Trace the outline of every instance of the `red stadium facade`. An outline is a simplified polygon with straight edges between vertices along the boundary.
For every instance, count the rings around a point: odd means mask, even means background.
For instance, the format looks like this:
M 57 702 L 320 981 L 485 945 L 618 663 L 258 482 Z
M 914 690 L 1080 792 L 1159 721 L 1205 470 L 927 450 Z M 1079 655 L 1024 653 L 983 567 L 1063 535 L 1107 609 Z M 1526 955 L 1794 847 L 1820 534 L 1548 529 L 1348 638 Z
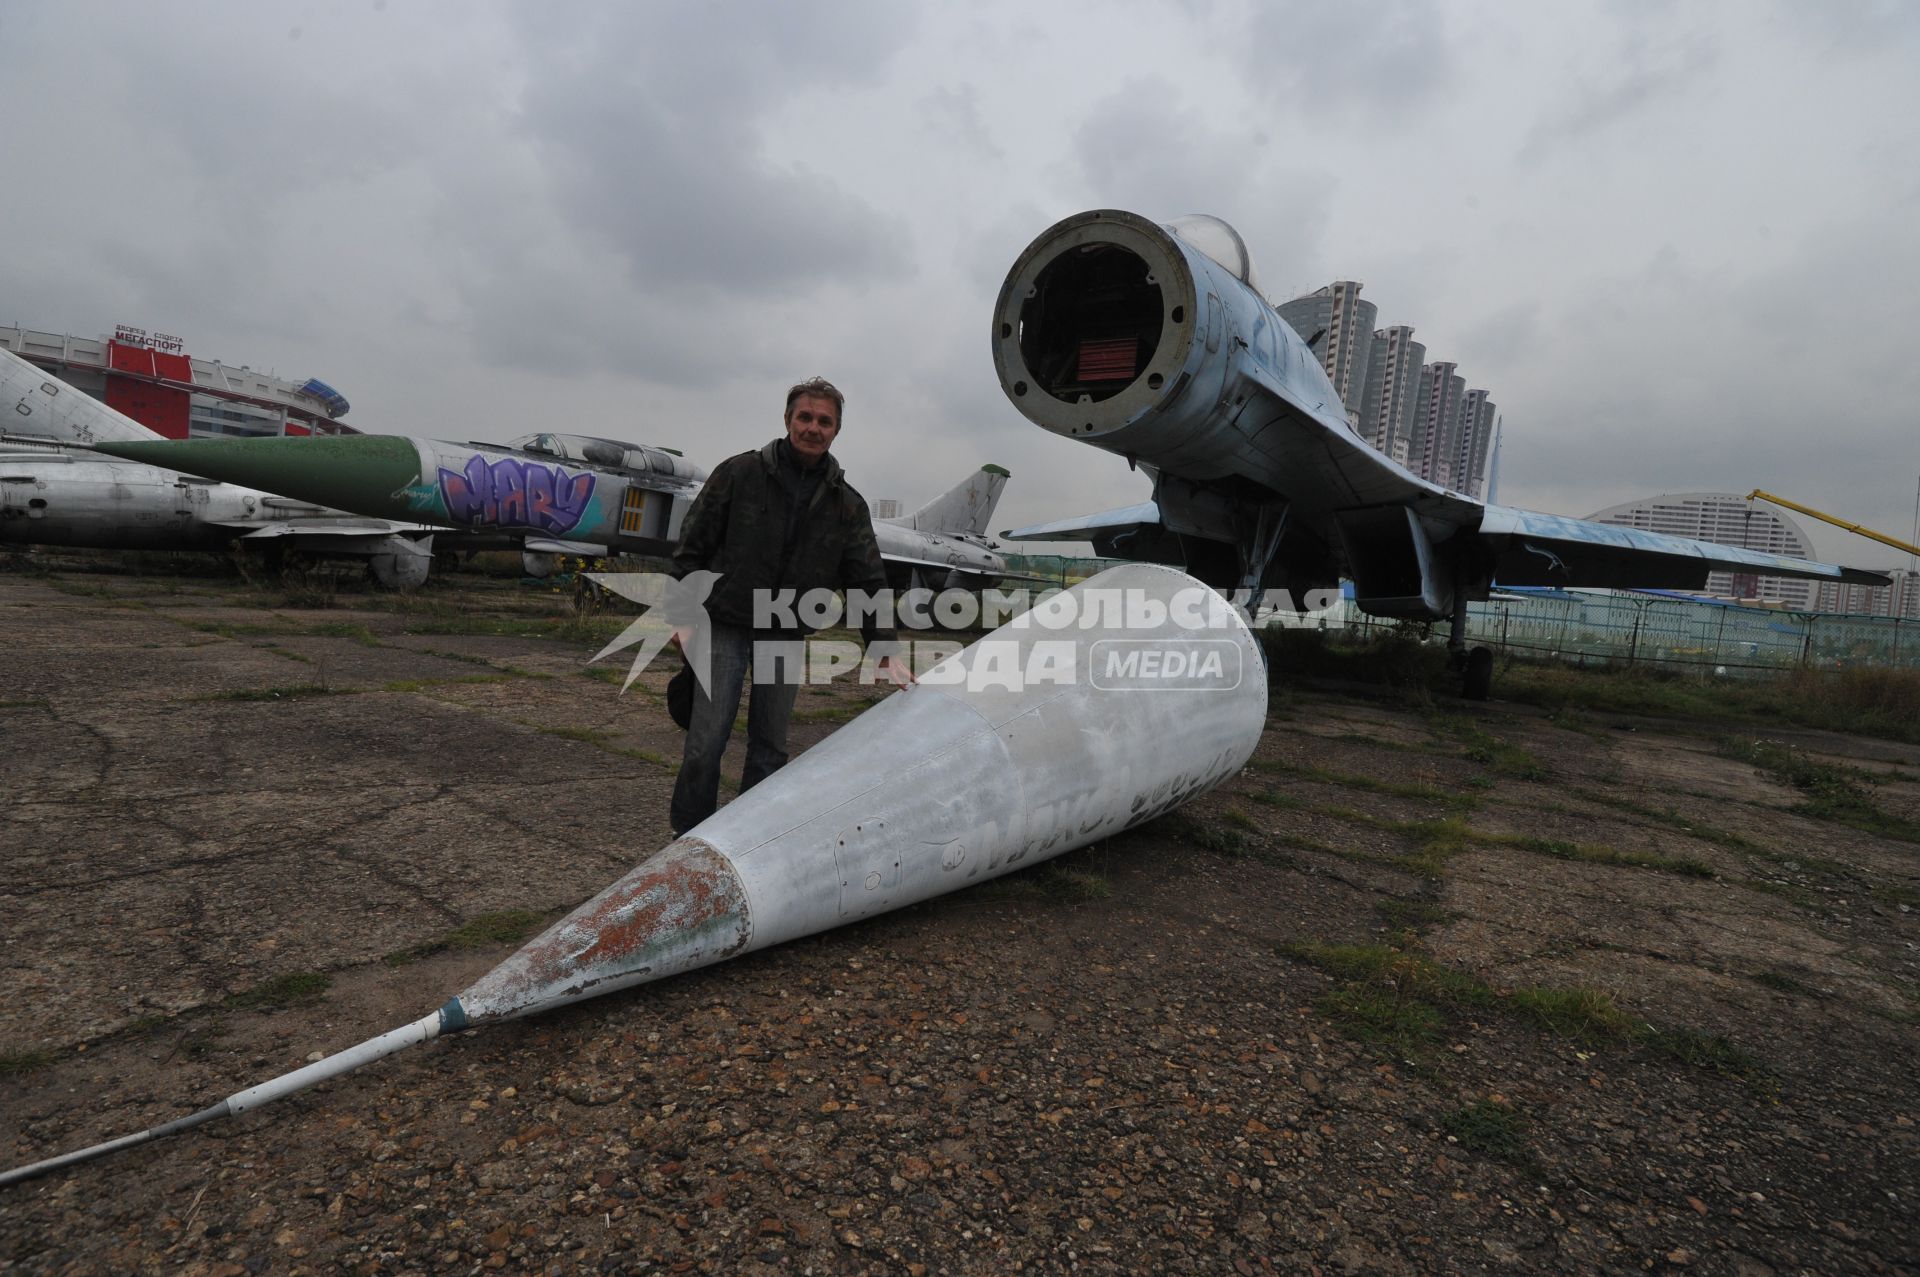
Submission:
M 111 337 L 85 338 L 21 328 L 0 327 L 0 347 L 48 370 L 62 380 L 167 438 L 333 434 L 358 433 L 340 420 L 350 405 L 335 389 L 316 379 L 295 382 L 187 354 L 180 338 L 121 324 Z

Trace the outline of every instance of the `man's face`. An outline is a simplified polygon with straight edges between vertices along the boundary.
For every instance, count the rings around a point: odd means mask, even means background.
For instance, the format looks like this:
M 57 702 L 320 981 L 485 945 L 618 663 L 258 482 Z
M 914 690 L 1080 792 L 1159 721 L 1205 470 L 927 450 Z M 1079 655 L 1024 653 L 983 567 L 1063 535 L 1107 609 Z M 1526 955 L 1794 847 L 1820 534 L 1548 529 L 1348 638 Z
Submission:
M 809 395 L 803 395 L 795 399 L 788 411 L 786 421 L 789 444 L 805 465 L 811 466 L 825 456 L 837 433 L 839 426 L 838 410 L 831 399 Z

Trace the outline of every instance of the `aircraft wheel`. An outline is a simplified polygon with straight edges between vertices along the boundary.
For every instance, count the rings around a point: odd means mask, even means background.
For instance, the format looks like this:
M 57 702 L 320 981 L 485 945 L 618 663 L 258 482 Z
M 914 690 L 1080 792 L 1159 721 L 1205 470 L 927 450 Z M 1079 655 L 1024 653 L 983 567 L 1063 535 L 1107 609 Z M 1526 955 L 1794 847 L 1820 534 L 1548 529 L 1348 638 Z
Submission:
M 1492 650 L 1484 646 L 1471 649 L 1467 656 L 1463 687 L 1464 697 L 1469 700 L 1482 701 L 1489 699 L 1494 668 L 1494 656 Z

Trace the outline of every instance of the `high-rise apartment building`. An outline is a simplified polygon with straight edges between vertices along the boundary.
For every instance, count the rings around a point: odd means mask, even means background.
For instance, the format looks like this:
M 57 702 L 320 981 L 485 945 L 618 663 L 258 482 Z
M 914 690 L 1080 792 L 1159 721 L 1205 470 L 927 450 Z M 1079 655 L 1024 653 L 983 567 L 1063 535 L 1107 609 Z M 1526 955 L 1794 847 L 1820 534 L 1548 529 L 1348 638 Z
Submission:
M 1398 325 L 1374 332 L 1361 404 L 1361 432 L 1374 446 L 1404 464 L 1407 458 L 1420 370 L 1427 348 L 1412 339 L 1413 327 Z
M 1466 389 L 1464 378 L 1455 374 L 1455 363 L 1443 361 L 1422 365 L 1414 415 L 1414 422 L 1410 443 L 1410 467 L 1416 474 L 1444 487 L 1455 487 L 1461 411 Z
M 1363 407 L 1377 306 L 1358 297 L 1363 285 L 1354 281 L 1337 281 L 1306 296 L 1283 303 L 1278 309 L 1282 318 L 1304 338 L 1315 341 L 1314 348 L 1347 413 L 1349 422 L 1359 429 L 1365 415 Z
M 1461 403 L 1459 435 L 1455 453 L 1455 483 L 1460 490 L 1475 498 L 1482 498 L 1485 492 L 1486 474 L 1496 417 L 1495 406 L 1485 389 L 1469 389 Z
M 1374 330 L 1377 306 L 1360 298 L 1360 283 L 1343 279 L 1278 306 L 1278 314 L 1311 345 L 1340 398 L 1350 424 L 1370 444 L 1422 478 L 1478 498 L 1484 495 L 1496 414 L 1487 390 L 1469 390 L 1452 362 L 1424 363 L 1427 346 L 1413 340 L 1413 327 L 1402 324 Z
M 1891 585 L 1879 587 L 1827 581 L 1817 583 L 1814 606 L 1816 611 L 1920 620 L 1920 574 L 1906 569 L 1876 569 L 1888 572 L 1892 579 Z
M 1732 493 L 1687 493 L 1658 496 L 1610 507 L 1588 517 L 1593 520 L 1767 553 L 1812 559 L 1813 547 L 1802 529 L 1788 516 Z M 1710 574 L 1704 591 L 1709 595 L 1783 603 L 1794 610 L 1807 610 L 1815 600 L 1812 581 L 1763 575 L 1716 572 Z

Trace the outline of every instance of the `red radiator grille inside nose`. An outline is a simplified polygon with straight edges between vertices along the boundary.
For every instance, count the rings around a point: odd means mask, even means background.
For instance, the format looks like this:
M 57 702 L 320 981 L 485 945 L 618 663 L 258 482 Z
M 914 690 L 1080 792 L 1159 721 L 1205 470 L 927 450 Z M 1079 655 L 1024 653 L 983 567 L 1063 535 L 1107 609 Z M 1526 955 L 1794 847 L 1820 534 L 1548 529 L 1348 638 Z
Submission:
M 1078 350 L 1076 380 L 1080 382 L 1131 381 L 1137 374 L 1139 342 L 1135 337 L 1114 339 L 1081 341 Z

